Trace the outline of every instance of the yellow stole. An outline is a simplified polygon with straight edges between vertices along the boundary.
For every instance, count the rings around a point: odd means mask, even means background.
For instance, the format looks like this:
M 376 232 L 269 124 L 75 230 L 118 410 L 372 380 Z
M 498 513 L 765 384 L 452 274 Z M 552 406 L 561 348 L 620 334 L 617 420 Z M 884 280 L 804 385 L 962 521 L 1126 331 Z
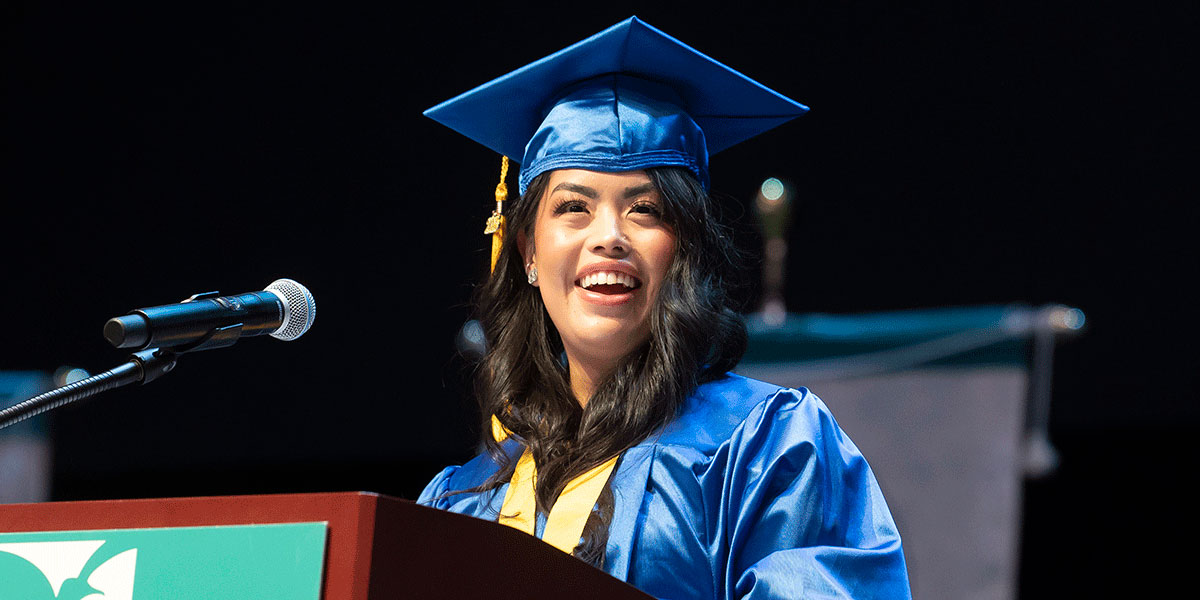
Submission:
M 586 522 L 619 457 L 615 456 L 570 481 L 555 502 L 548 515 L 542 537 L 543 541 L 571 555 L 579 543 Z M 531 451 L 527 448 L 519 459 L 511 479 L 498 522 L 535 536 L 536 518 L 535 495 L 536 468 Z M 499 442 L 508 437 L 508 433 L 494 415 L 492 421 L 493 437 Z

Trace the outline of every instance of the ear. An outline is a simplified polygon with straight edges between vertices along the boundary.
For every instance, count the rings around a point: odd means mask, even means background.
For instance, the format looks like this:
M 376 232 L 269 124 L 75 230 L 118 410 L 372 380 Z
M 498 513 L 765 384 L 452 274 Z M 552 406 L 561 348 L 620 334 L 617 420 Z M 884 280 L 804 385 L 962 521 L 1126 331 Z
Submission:
M 531 239 L 526 235 L 524 231 L 517 232 L 517 242 L 522 258 L 523 265 L 527 278 L 532 272 L 536 273 L 536 253 Z M 540 287 L 538 280 L 534 276 L 529 283 L 534 287 Z
M 532 244 L 532 240 L 530 240 L 524 231 L 517 231 L 517 242 L 518 248 L 522 257 L 522 261 L 523 265 L 528 265 L 534 260 L 535 254 Z

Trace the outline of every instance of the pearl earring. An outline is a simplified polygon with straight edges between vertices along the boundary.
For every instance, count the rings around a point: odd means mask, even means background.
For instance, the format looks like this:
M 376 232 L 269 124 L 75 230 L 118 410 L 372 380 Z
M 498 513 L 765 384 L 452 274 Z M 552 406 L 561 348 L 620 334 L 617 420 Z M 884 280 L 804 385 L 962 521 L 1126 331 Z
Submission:
M 538 278 L 536 265 L 531 263 L 527 272 L 527 277 L 528 283 L 532 285 L 532 284 L 536 283 Z

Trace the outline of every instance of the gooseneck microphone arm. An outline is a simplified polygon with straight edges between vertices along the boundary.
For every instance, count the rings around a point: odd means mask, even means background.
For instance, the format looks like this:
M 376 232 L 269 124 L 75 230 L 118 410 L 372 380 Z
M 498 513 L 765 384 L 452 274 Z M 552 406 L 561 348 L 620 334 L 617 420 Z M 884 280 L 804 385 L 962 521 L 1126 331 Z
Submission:
M 0 410 L 0 429 L 7 427 L 37 415 L 109 390 L 138 382 L 147 383 L 174 369 L 178 353 L 160 349 L 149 349 L 132 354 L 128 362 L 110 370 L 41 394 L 8 408 Z
M 232 346 L 240 337 L 264 334 L 286 341 L 297 339 L 310 328 L 315 318 L 315 301 L 306 287 L 290 279 L 279 279 L 261 292 L 222 297 L 216 292 L 194 295 L 180 304 L 139 309 L 125 316 L 110 319 L 104 326 L 104 337 L 116 348 L 143 347 L 124 363 L 108 371 L 52 390 L 0 411 L 0 429 L 53 409 L 135 382 L 149 383 L 175 368 L 178 356 L 183 353 Z

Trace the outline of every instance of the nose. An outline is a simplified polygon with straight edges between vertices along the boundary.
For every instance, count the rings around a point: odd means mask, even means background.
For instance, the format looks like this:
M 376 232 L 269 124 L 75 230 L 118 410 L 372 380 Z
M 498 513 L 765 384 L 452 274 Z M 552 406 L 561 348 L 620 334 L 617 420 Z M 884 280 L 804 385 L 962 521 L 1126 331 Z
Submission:
M 593 252 L 604 256 L 618 258 L 627 255 L 630 250 L 630 243 L 625 231 L 624 224 L 617 211 L 609 210 L 601 210 L 592 223 L 592 238 L 590 246 Z

